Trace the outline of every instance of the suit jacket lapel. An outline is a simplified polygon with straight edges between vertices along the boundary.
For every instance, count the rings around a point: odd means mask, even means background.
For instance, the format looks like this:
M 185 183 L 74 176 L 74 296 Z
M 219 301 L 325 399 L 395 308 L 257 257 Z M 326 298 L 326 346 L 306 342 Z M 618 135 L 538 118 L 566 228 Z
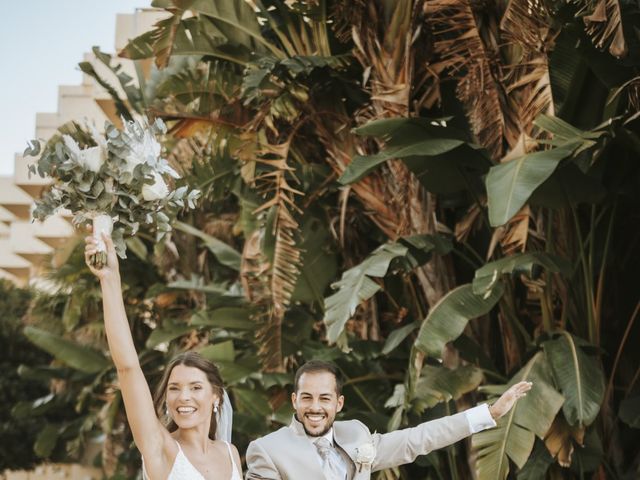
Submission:
M 348 426 L 339 421 L 338 421 L 333 424 L 334 430 L 334 440 L 348 457 L 346 460 L 348 461 L 349 476 L 348 478 L 355 480 L 366 479 L 370 479 L 370 469 L 359 470 L 357 463 L 356 465 L 357 450 L 360 445 L 366 442 L 360 438 L 359 440 L 353 437 L 353 432 Z

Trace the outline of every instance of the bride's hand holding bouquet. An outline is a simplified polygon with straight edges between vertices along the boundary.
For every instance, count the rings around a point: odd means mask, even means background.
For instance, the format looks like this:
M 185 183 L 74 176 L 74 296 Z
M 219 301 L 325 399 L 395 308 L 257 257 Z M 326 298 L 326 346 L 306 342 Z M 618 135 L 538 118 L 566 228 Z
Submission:
M 98 252 L 99 241 L 92 235 L 85 237 L 85 261 L 90 271 L 102 282 L 112 280 L 116 281 L 120 287 L 119 264 L 112 239 L 107 233 L 101 233 L 100 245 L 104 245 L 105 249 L 104 254 L 104 262 L 98 267 L 93 265 L 93 259 Z M 92 228 L 88 227 L 89 233 L 92 233 Z
M 40 221 L 65 208 L 74 215 L 73 224 L 77 226 L 90 220 L 93 224 L 93 234 L 97 249 L 90 259 L 90 265 L 98 270 L 105 265 L 107 252 L 103 239 L 103 233 L 112 238 L 117 254 L 122 258 L 126 257 L 125 235 L 134 235 L 143 224 L 155 227 L 157 240 L 171 230 L 170 216 L 178 208 L 195 208 L 195 202 L 201 193 L 197 190 L 188 190 L 187 185 L 173 190 L 174 179 L 180 178 L 177 173 L 161 155 L 161 147 L 155 137 L 165 133 L 165 125 L 159 120 L 150 125 L 145 120 L 124 122 L 124 129 L 120 130 L 110 123 L 106 124 L 104 136 L 93 127 L 88 125 L 88 133 L 75 125 L 63 127 L 60 135 L 55 135 L 42 149 L 39 141 L 34 141 L 24 155 L 40 156 L 35 164 L 29 166 L 30 172 L 52 180 L 52 186 L 37 202 L 32 216 Z

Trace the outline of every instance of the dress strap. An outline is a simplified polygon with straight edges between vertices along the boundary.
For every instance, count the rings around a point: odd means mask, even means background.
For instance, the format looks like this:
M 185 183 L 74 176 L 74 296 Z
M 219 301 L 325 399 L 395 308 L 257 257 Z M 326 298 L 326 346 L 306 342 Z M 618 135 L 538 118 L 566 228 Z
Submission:
M 230 443 L 226 441 L 223 442 L 226 444 L 231 462 L 232 468 L 232 479 L 239 478 L 237 477 L 238 473 L 238 469 L 235 463 L 234 455 L 233 454 Z

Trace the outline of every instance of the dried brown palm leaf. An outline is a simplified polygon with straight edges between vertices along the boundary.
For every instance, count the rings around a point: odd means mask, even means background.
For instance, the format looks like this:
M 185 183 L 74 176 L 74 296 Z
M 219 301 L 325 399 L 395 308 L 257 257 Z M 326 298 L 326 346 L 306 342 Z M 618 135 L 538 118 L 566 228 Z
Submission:
M 269 274 L 271 270 L 271 265 L 263 253 L 261 246 L 264 231 L 259 229 L 253 232 L 250 237 L 246 239 L 242 254 L 241 269 L 241 280 L 245 294 L 254 307 L 254 313 L 251 318 L 257 324 L 256 335 L 259 344 L 258 353 L 265 371 L 279 371 L 282 367 L 282 352 L 280 331 L 278 323 L 272 321 L 273 309 L 270 301 Z
M 365 206 L 365 214 L 390 238 L 395 240 L 398 236 L 398 214 L 386 200 L 387 196 L 385 192 L 385 180 L 378 172 L 374 172 L 354 184 L 350 185 L 350 190 Z M 328 163 L 336 174 L 340 176 L 357 153 L 356 146 L 356 140 L 352 134 L 343 128 L 336 129 L 319 119 L 314 124 L 316 134 L 326 150 Z M 337 116 L 340 125 L 349 124 L 350 120 L 345 116 Z
M 274 219 L 271 233 L 274 238 L 274 252 L 273 261 L 268 270 L 268 285 L 260 284 L 254 296 L 262 311 L 259 320 L 260 325 L 257 334 L 260 345 L 259 353 L 265 371 L 284 371 L 281 342 L 281 332 L 282 322 L 290 301 L 300 270 L 301 253 L 296 244 L 295 236 L 299 226 L 293 215 L 301 212 L 295 201 L 295 196 L 304 194 L 290 186 L 290 180 L 296 181 L 294 169 L 288 164 L 288 160 L 292 137 L 282 144 L 270 144 L 265 142 L 261 144 L 256 162 L 266 167 L 265 171 L 257 176 L 255 180 L 258 189 L 267 200 L 253 214 L 275 209 Z
M 236 212 L 229 212 L 225 213 L 221 213 L 216 215 L 206 215 L 202 229 L 203 232 L 209 235 L 219 239 L 228 244 L 233 245 L 235 242 L 235 235 L 234 230 L 237 223 L 239 214 Z
M 412 45 L 420 30 L 422 24 L 416 20 L 421 11 L 421 1 L 416 2 L 400 1 L 393 4 L 391 12 L 384 12 L 384 5 L 370 2 L 366 10 L 362 10 L 361 23 L 353 26 L 352 35 L 356 48 L 354 54 L 369 74 L 371 79 L 369 83 L 373 102 L 371 106 L 376 118 L 387 117 L 406 116 L 409 112 L 413 71 L 414 67 Z
M 471 234 L 479 228 L 482 222 L 482 213 L 483 215 L 482 207 L 475 202 L 467 211 L 463 217 L 456 223 L 454 233 L 457 242 L 461 243 L 465 243 Z M 486 198 L 483 202 L 483 206 L 486 205 Z
M 492 257 L 496 246 L 500 244 L 502 248 L 502 252 L 506 255 L 510 255 L 520 252 L 524 252 L 526 247 L 531 217 L 531 212 L 529 206 L 525 204 L 518 213 L 511 218 L 508 223 L 494 230 L 487 255 L 487 259 Z
M 331 9 L 330 16 L 333 23 L 333 30 L 336 37 L 343 42 L 347 42 L 352 34 L 352 28 L 362 25 L 366 6 L 366 0 L 343 0 L 334 3 Z
M 557 461 L 560 466 L 568 468 L 571 464 L 571 458 L 574 450 L 573 441 L 577 442 L 579 445 L 583 445 L 585 431 L 584 427 L 581 428 L 571 427 L 562 416 L 557 416 L 544 440 L 546 446 L 550 453 Z
M 240 275 L 242 286 L 248 301 L 251 303 L 255 303 L 265 296 L 265 292 L 268 292 L 267 284 L 264 280 L 271 266 L 268 260 L 263 254 L 261 246 L 264 231 L 258 229 L 253 232 L 245 241 L 242 254 Z
M 172 53 L 176 37 L 177 31 L 184 13 L 184 9 L 176 9 L 172 8 L 167 10 L 171 12 L 172 16 L 161 20 L 156 23 L 151 35 L 152 46 L 155 56 L 155 63 L 158 68 L 161 69 L 167 66 Z
M 536 53 L 529 54 L 525 62 L 512 68 L 513 76 L 506 83 L 507 93 L 517 107 L 513 110 L 517 116 L 521 134 L 534 135 L 534 120 L 542 113 L 553 115 L 553 106 L 547 55 Z M 516 142 L 511 142 L 512 146 Z
M 553 47 L 556 33 L 552 27 L 552 17 L 554 12 L 549 11 L 547 4 L 542 0 L 510 0 L 501 21 L 501 27 L 511 55 L 509 63 L 504 70 L 505 74 L 503 81 L 508 95 L 516 107 L 520 132 L 532 136 L 534 119 L 541 113 L 553 114 L 553 106 L 550 83 L 547 51 Z
M 434 43 L 434 51 L 438 58 L 431 66 L 438 71 L 448 72 L 457 82 L 457 95 L 463 104 L 472 130 L 479 143 L 485 147 L 496 159 L 502 157 L 505 139 L 509 146 L 517 139 L 518 126 L 510 113 L 512 109 L 501 81 L 503 74 L 499 60 L 498 43 L 498 32 L 485 29 L 481 31 L 469 1 L 465 0 L 430 0 L 424 4 L 426 20 L 432 32 Z
M 620 4 L 618 0 L 598 0 L 593 10 L 588 15 L 586 10 L 592 8 L 589 2 L 577 15 L 582 16 L 585 24 L 587 33 L 598 48 L 607 48 L 612 55 L 618 58 L 625 57 L 629 51 L 624 37 L 622 24 Z
M 551 15 L 544 1 L 542 0 L 510 0 L 501 19 L 500 28 L 512 39 L 524 48 L 530 51 L 544 52 L 547 48 L 550 40 L 551 31 L 550 27 L 551 23 Z
M 354 40 L 357 46 L 356 56 L 368 73 L 370 78 L 369 87 L 372 103 L 358 114 L 359 120 L 368 120 L 397 117 L 407 117 L 410 113 L 415 56 L 422 46 L 422 2 L 401 1 L 386 5 L 389 10 L 385 12 L 385 5 L 369 6 L 363 13 L 362 22 L 354 27 L 353 32 Z M 420 185 L 402 161 L 391 161 L 382 167 L 381 175 L 386 181 L 380 184 L 384 195 L 385 202 L 396 214 L 391 238 L 410 233 L 424 233 L 426 229 L 423 212 L 425 194 Z M 366 154 L 367 146 L 364 141 L 357 149 Z M 354 193 L 358 194 L 358 186 L 353 186 Z M 381 148 L 381 142 L 374 142 Z
M 365 70 L 372 101 L 369 106 L 357 114 L 358 124 L 377 119 L 410 116 L 412 109 L 418 111 L 425 101 L 431 101 L 439 95 L 437 79 L 433 79 L 434 69 L 426 68 L 424 58 L 431 49 L 424 32 L 423 1 L 400 1 L 386 4 L 370 2 L 361 19 L 361 23 L 354 26 L 352 33 L 356 45 L 355 54 Z M 353 192 L 367 208 L 375 213 L 370 218 L 392 239 L 405 235 L 424 233 L 435 233 L 437 223 L 435 213 L 435 198 L 428 195 L 415 177 L 402 161 L 392 160 L 383 165 L 380 170 L 351 186 Z M 446 272 L 448 268 L 437 258 L 416 272 L 420 285 L 429 304 L 434 304 L 449 288 Z M 353 153 L 365 154 L 384 147 L 381 141 L 365 140 L 351 146 Z M 344 154 L 345 149 L 339 152 L 332 151 L 331 142 L 327 142 L 327 151 L 336 158 Z M 418 72 L 420 87 L 419 94 L 415 90 L 416 65 L 419 65 Z M 346 165 L 354 155 L 348 154 L 341 164 Z M 411 95 L 417 95 L 415 101 Z

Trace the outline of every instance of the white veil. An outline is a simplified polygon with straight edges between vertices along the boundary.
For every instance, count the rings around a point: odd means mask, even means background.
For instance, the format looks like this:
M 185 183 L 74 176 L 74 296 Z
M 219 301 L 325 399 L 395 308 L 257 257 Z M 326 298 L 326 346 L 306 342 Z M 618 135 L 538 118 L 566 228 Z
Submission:
M 233 410 L 230 399 L 225 388 L 223 390 L 223 400 L 221 406 L 216 414 L 217 427 L 215 436 L 216 440 L 222 440 L 231 443 L 233 414 Z

